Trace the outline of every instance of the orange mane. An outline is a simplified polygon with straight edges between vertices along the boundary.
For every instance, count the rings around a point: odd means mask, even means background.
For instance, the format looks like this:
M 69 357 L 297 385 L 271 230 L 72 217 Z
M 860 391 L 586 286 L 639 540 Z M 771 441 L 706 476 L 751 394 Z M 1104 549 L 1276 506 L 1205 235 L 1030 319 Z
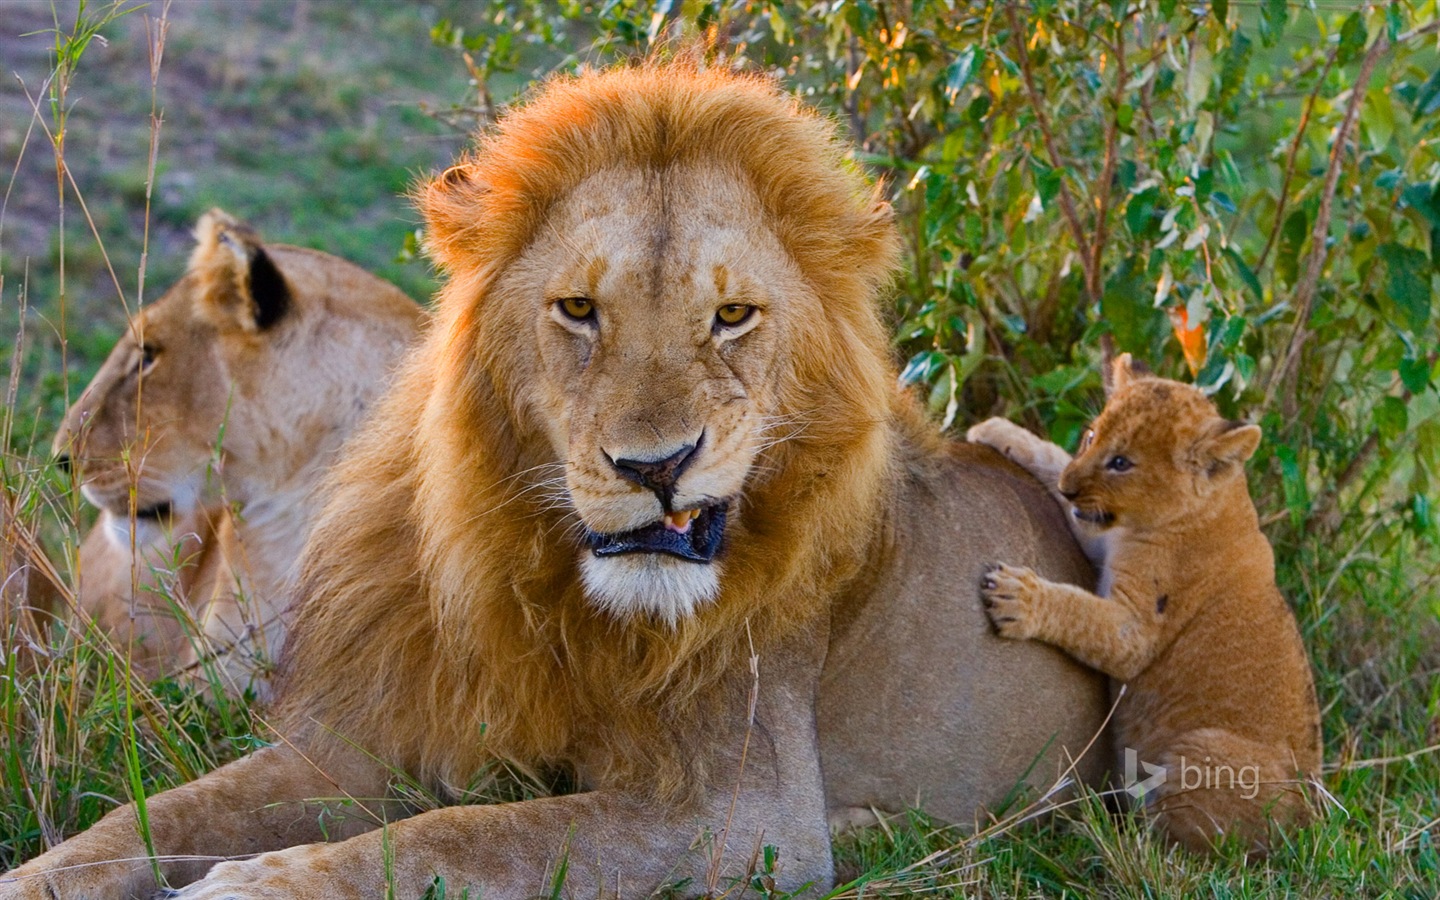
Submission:
M 750 676 L 746 657 L 822 620 L 833 598 L 874 551 L 876 522 L 891 471 L 892 413 L 898 397 L 876 295 L 889 282 L 898 252 L 888 207 L 849 160 L 829 121 L 803 108 L 768 79 L 723 70 L 652 63 L 550 81 L 530 102 L 508 113 L 472 154 L 418 191 L 432 254 L 448 275 L 434 327 L 333 476 L 327 504 L 311 541 L 281 691 L 281 730 L 320 726 L 361 741 L 364 748 L 436 785 L 462 785 L 494 756 L 536 767 L 584 765 L 588 772 L 646 784 L 662 797 L 683 797 L 702 776 L 686 747 L 704 739 L 682 731 L 707 722 L 693 707 L 742 709 Z M 806 418 L 804 432 L 767 450 L 743 499 L 743 527 L 731 544 L 718 600 L 673 627 L 640 618 L 622 622 L 597 611 L 582 595 L 566 515 L 526 493 L 528 472 L 555 460 L 524 402 L 529 385 L 515 382 L 511 359 L 534 350 L 532 336 L 503 330 L 504 317 L 485 314 L 490 285 L 535 237 L 551 205 L 591 174 L 609 167 L 662 168 L 689 163 L 724 167 L 752 183 L 772 230 L 825 305 L 826 314 L 789 353 L 782 411 Z

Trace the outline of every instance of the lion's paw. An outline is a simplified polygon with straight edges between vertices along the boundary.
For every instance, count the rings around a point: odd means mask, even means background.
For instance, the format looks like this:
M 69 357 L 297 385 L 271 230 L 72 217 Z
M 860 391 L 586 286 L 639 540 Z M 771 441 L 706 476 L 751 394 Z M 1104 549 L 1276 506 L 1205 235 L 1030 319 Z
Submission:
M 327 845 L 303 845 L 281 851 L 262 854 L 250 859 L 219 863 L 213 867 L 204 879 L 166 896 L 175 900 L 286 900 L 299 897 L 347 898 L 352 896 L 341 879 L 321 875 L 326 868 L 315 864 Z
M 1035 605 L 1041 589 L 1041 578 L 1029 568 L 996 564 L 987 570 L 982 577 L 980 591 L 981 601 L 997 633 L 1006 639 L 1025 640 L 1035 635 Z

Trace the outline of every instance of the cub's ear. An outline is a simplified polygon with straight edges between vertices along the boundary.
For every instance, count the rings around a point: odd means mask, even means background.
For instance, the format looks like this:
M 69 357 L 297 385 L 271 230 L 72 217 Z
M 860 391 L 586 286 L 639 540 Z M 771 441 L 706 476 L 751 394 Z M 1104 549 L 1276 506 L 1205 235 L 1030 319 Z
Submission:
M 1109 378 L 1103 379 L 1105 383 L 1105 392 L 1107 396 L 1114 395 L 1130 385 L 1135 379 L 1132 356 L 1129 352 L 1119 354 L 1112 362 L 1108 372 Z
M 1251 457 L 1258 447 L 1262 434 L 1259 426 L 1242 421 L 1217 419 L 1197 440 L 1192 450 L 1192 457 L 1203 472 L 1213 477 L 1235 466 L 1239 466 Z
M 201 311 L 220 328 L 254 333 L 266 330 L 283 318 L 291 308 L 291 292 L 287 282 L 266 251 L 258 233 L 254 229 L 222 211 L 215 209 L 201 216 L 195 231 L 197 245 L 190 258 L 189 271 L 199 278 Z

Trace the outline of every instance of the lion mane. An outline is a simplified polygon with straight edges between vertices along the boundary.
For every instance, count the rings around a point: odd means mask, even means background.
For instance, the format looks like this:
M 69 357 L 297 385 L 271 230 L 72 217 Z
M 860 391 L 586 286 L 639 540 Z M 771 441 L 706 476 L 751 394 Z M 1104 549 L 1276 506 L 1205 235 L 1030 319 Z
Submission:
M 463 787 L 489 760 L 506 759 L 544 772 L 576 759 L 593 760 L 601 773 L 676 800 L 704 779 L 687 747 L 702 739 L 708 717 L 694 712 L 744 703 L 752 656 L 824 620 L 837 586 L 862 572 L 893 467 L 895 431 L 923 432 L 897 393 L 877 301 L 899 258 L 890 209 L 850 160 L 832 125 L 764 78 L 700 66 L 641 65 L 553 81 L 528 104 L 509 113 L 475 152 L 419 190 L 430 252 L 447 276 L 433 329 L 335 472 L 302 576 L 291 659 L 305 662 L 282 670 L 282 729 L 364 736 L 366 750 L 441 787 Z M 585 598 L 568 534 L 575 516 L 544 501 L 534 475 L 554 463 L 527 383 L 515 379 L 517 357 L 535 353 L 533 334 L 509 326 L 489 288 L 534 237 L 553 203 L 604 167 L 658 170 L 679 161 L 722 167 L 754 187 L 771 229 L 825 305 L 775 373 L 780 411 L 806 424 L 762 453 L 745 487 L 743 523 L 727 534 L 726 567 L 717 599 L 675 623 L 639 617 L 619 620 Z

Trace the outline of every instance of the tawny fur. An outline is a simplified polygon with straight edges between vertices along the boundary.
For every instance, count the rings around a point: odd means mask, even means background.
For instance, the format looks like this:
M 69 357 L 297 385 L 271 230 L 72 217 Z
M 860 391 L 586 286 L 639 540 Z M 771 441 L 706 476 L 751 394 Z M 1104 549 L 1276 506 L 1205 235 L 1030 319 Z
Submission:
M 1099 775 L 1094 758 L 1065 767 L 1095 733 L 1104 711 L 1102 680 L 1051 648 L 1002 642 L 991 635 L 976 590 L 984 561 L 1002 555 L 1084 584 L 1093 577 L 1040 484 L 990 450 L 948 443 L 898 389 L 878 302 L 898 258 L 889 209 L 848 159 L 830 124 L 764 79 L 686 64 L 647 64 L 556 80 L 503 118 L 471 157 L 420 191 L 432 252 L 448 274 L 435 323 L 335 469 L 305 559 L 275 713 L 278 743 L 146 803 L 163 872 L 189 898 L 288 896 L 419 896 L 438 874 L 450 890 L 506 900 L 545 892 L 544 869 L 566 860 L 569 894 L 644 896 L 667 882 L 690 878 L 686 892 L 723 891 L 760 841 L 781 848 L 780 890 L 834 880 L 826 816 L 921 803 L 939 816 L 968 823 L 1015 790 Z M 731 519 L 713 568 L 716 596 L 695 592 L 670 608 L 585 594 L 586 530 L 621 530 L 661 519 L 664 502 L 617 473 L 614 458 L 660 459 L 689 443 L 696 456 L 675 486 L 673 511 L 729 499 Z M 143 858 L 130 808 L 15 871 L 12 896 L 143 893 L 154 878 Z M 439 808 L 375 829 L 407 809 L 381 802 L 395 773 L 451 798 L 494 760 L 568 773 L 578 793 L 517 803 Z M 747 332 L 719 327 L 716 311 L 732 303 L 755 307 Z M 577 296 L 596 307 L 589 325 L 557 309 Z M 214 867 L 192 854 L 247 854 L 277 851 Z M 347 796 L 358 802 L 320 815 L 314 798 Z
M 987 574 L 982 591 L 991 618 L 1002 637 L 1050 642 L 1127 686 L 1116 714 L 1116 747 L 1166 771 L 1165 782 L 1144 797 L 1145 807 L 1168 837 L 1196 851 L 1211 851 L 1218 839 L 1235 834 L 1254 853 L 1269 847 L 1271 820 L 1282 825 L 1302 824 L 1312 818 L 1305 782 L 1319 777 L 1321 762 L 1320 720 L 1309 661 L 1292 613 L 1275 585 L 1273 556 L 1248 493 L 1243 466 L 1261 438 L 1258 426 L 1223 420 L 1199 390 L 1179 382 L 1134 375 L 1127 353 L 1112 367 L 1112 394 L 1072 462 L 1062 450 L 1002 421 L 991 420 L 971 430 L 969 438 L 990 443 L 1049 483 L 1076 512 L 1078 535 L 1097 551 L 1096 564 L 1102 566 L 1102 596 L 1046 580 L 1026 568 L 1004 565 Z M 1131 763 L 1140 781 L 1150 774 Z
M 396 288 L 345 261 L 313 250 L 265 244 L 253 229 L 217 209 L 200 218 L 188 271 L 163 297 L 141 310 L 67 416 L 55 440 L 56 452 L 72 456 L 85 497 L 103 509 L 101 522 L 82 544 L 76 592 L 80 606 L 104 628 L 146 676 L 182 670 L 195 674 L 203 656 L 218 655 L 223 685 L 237 694 L 252 686 L 266 692 L 266 674 L 285 637 L 281 613 L 316 506 L 314 496 L 321 476 L 419 328 L 420 310 Z
M 202 639 L 196 634 L 208 598 L 214 593 L 217 578 L 230 577 L 220 572 L 226 567 L 215 530 L 229 517 L 224 506 L 154 517 L 134 518 L 102 510 L 98 521 L 79 546 L 75 597 L 80 608 L 129 659 L 133 671 L 146 680 L 177 672 L 191 656 L 192 642 Z

